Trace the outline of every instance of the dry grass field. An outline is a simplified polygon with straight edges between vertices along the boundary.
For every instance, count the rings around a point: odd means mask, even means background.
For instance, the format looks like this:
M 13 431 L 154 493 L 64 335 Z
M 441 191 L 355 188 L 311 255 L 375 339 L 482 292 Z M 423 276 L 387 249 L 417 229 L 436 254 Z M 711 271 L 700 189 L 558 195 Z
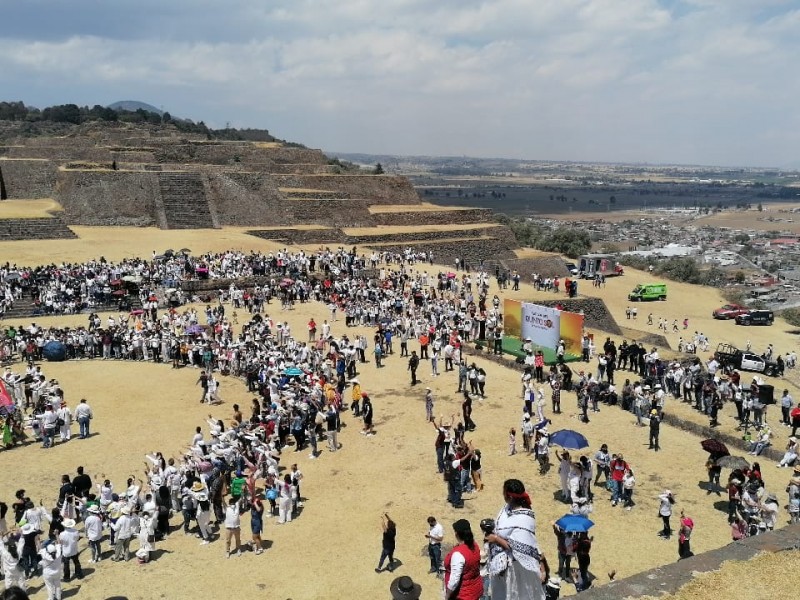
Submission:
M 658 596 L 658 600 L 717 600 L 721 598 L 746 598 L 750 600 L 769 600 L 795 597 L 797 593 L 797 582 L 795 578 L 800 568 L 800 552 L 787 551 L 776 554 L 764 553 L 748 561 L 730 561 L 723 564 L 720 570 L 710 573 L 698 574 L 695 579 L 674 594 Z M 642 600 L 655 600 L 651 597 L 642 597 Z
M 206 547 L 176 531 L 160 545 L 157 559 L 149 565 L 104 562 L 85 566 L 88 578 L 64 586 L 91 600 L 122 596 L 130 600 L 190 597 L 199 591 L 209 599 L 249 595 L 279 600 L 388 598 L 388 586 L 395 575 L 408 575 L 423 585 L 424 599 L 440 598 L 440 582 L 429 574 L 425 546 L 426 517 L 432 513 L 444 524 L 448 541 L 453 542 L 451 522 L 464 516 L 474 523 L 495 515 L 502 505 L 501 484 L 509 476 L 523 479 L 533 498 L 542 549 L 555 561 L 556 543 L 549 524 L 569 509 L 553 497 L 560 488 L 556 469 L 541 477 L 534 462 L 523 455 L 507 456 L 508 428 L 520 426 L 519 374 L 475 355 L 467 357 L 487 369 L 487 399 L 475 402 L 476 431 L 468 436 L 483 453 L 485 491 L 466 496 L 465 508 L 459 512 L 445 503 L 445 486 L 436 471 L 433 430 L 424 418 L 424 386 L 434 388 L 436 414 L 459 414 L 460 398 L 452 372 L 433 378 L 428 364 L 420 366 L 421 385 L 411 388 L 404 359 L 394 355 L 380 371 L 371 363 L 360 366 L 359 378 L 375 404 L 376 437 L 359 436 L 360 422 L 345 413 L 340 453 L 324 452 L 316 461 L 288 449 L 281 464 L 298 463 L 305 476 L 302 488 L 306 506 L 297 520 L 281 527 L 266 519 L 264 535 L 268 548 L 260 557 L 248 552 L 226 561 L 220 540 Z M 160 365 L 109 361 L 44 363 L 45 375 L 59 379 L 71 407 L 85 396 L 95 409 L 94 436 L 44 450 L 35 445 L 0 452 L 0 500 L 9 501 L 15 488 L 24 487 L 32 497 L 50 500 L 56 495 L 60 476 L 83 464 L 96 481 L 104 473 L 120 488 L 128 475 L 142 473 L 143 454 L 157 449 L 176 457 L 189 444 L 195 425 L 205 425 L 209 410 L 198 403 L 197 371 Z M 677 542 L 658 539 L 657 496 L 666 487 L 676 492 L 676 510 L 685 509 L 696 521 L 693 550 L 700 553 L 728 543 L 729 532 L 719 498 L 700 487 L 706 476 L 700 440 L 670 427 L 662 428 L 662 452 L 647 451 L 647 430 L 634 428 L 632 416 L 615 408 L 603 408 L 587 425 L 579 422 L 573 394 L 563 394 L 564 415 L 554 415 L 551 430 L 574 427 L 589 437 L 592 452 L 605 442 L 613 452 L 622 452 L 637 474 L 636 507 L 630 511 L 610 506 L 607 492 L 596 487 L 592 570 L 601 585 L 613 568 L 620 578 L 677 559 Z M 149 256 L 153 250 L 190 247 L 195 253 L 233 248 L 266 251 L 279 246 L 244 234 L 244 229 L 165 231 L 153 229 L 75 227 L 79 240 L 1 243 L 0 248 L 6 260 L 26 265 L 104 257 Z M 713 322 L 709 312 L 723 302 L 717 291 L 670 282 L 667 302 L 640 306 L 638 323 L 623 323 L 645 333 L 647 312 L 690 321 L 690 331 L 701 330 L 714 342 L 751 340 L 757 350 L 772 341 L 780 351 L 795 345 L 788 327 L 780 321 L 770 328 L 739 329 L 731 322 Z M 584 283 L 579 292 L 603 297 L 617 319 L 624 320 L 625 294 L 648 275 L 628 270 L 601 290 Z M 401 564 L 395 574 L 373 573 L 380 553 L 380 516 L 387 511 L 398 524 L 397 557 Z M 268 308 L 272 317 L 289 322 L 294 332 L 303 332 L 310 316 L 320 322 L 330 316 L 322 304 L 309 303 L 285 313 L 274 303 Z M 220 393 L 225 403 L 210 410 L 215 418 L 230 418 L 233 403 L 248 406 L 250 397 L 241 381 L 223 377 Z M 765 464 L 764 475 L 768 488 L 781 493 L 787 473 Z M 62 318 L 35 318 L 38 324 L 85 324 L 85 315 Z M 546 296 L 524 287 L 521 292 L 505 295 L 533 300 Z M 47 597 L 37 578 L 33 598 Z M 342 320 L 333 324 L 334 334 L 346 333 Z M 249 532 L 249 519 L 244 518 L 243 539 Z M 371 332 L 352 328 L 348 335 Z M 796 385 L 790 384 L 796 398 L 800 397 Z
M 726 211 L 697 218 L 695 222 L 699 226 L 705 225 L 735 229 L 751 229 L 761 231 L 773 231 L 784 232 L 795 235 L 800 234 L 800 215 L 785 213 L 780 213 L 776 211 L 766 211 L 760 212 L 755 209 L 744 211 Z
M 60 204 L 51 199 L 18 200 L 17 199 L 0 201 L 0 220 L 5 219 L 30 218 L 53 218 L 52 212 L 64 210 Z

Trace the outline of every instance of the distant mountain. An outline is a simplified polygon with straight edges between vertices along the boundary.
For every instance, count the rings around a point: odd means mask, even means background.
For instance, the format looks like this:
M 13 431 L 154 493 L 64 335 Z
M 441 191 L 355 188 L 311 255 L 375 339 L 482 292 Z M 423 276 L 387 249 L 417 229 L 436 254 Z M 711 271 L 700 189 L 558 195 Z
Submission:
M 106 107 L 115 110 L 123 110 L 135 112 L 140 109 L 149 112 L 155 113 L 161 116 L 165 112 L 147 103 L 139 101 L 127 100 L 124 101 L 119 101 L 109 105 Z

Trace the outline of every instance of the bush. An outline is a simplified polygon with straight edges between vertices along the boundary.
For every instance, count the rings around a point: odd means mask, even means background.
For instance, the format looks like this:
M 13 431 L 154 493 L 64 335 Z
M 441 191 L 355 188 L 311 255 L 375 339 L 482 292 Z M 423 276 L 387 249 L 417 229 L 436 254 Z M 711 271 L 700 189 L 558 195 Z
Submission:
M 800 308 L 790 308 L 782 311 L 778 314 L 782 317 L 791 325 L 798 327 L 800 327 Z

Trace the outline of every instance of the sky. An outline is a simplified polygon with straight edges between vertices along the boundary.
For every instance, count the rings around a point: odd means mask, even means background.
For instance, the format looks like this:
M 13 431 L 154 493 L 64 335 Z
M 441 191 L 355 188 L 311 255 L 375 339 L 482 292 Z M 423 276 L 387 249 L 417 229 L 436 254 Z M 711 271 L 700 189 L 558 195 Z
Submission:
M 0 98 L 41 107 L 54 104 L 105 105 L 120 100 L 140 100 L 207 125 L 267 128 L 278 137 L 329 151 L 406 155 L 439 155 L 558 160 L 777 167 L 800 163 L 800 0 L 266 0 L 0 0 Z

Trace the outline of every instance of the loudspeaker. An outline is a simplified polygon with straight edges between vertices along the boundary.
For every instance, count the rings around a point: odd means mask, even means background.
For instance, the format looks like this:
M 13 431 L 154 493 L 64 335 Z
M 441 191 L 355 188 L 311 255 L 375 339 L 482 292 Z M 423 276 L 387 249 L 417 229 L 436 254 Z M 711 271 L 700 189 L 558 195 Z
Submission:
M 776 403 L 774 395 L 774 386 L 766 384 L 759 386 L 759 401 L 763 404 L 767 405 Z

